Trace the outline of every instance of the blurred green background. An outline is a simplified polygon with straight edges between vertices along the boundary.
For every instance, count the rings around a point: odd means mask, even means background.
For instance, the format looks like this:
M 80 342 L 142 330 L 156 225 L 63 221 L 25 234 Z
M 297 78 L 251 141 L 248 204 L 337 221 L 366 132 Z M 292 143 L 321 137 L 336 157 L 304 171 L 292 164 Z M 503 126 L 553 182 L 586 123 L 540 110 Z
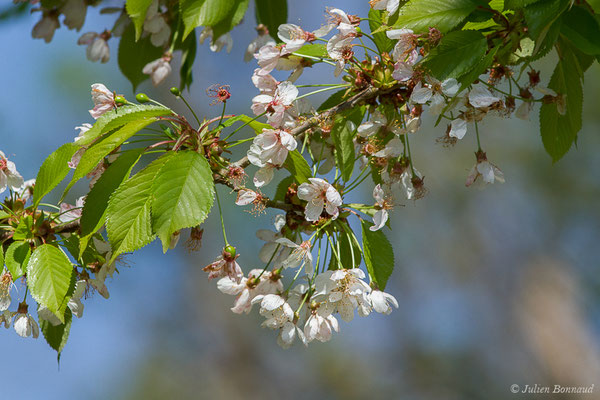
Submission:
M 112 299 L 88 298 L 83 319 L 75 321 L 58 369 L 54 353 L 42 340 L 21 339 L 12 331 L 2 331 L 0 373 L 3 383 L 0 398 L 15 399 L 366 399 L 467 399 L 548 398 L 548 395 L 510 394 L 511 384 L 582 386 L 596 385 L 595 394 L 551 396 L 556 399 L 600 399 L 600 245 L 600 66 L 596 62 L 586 74 L 583 128 L 576 147 L 554 166 L 542 147 L 536 108 L 529 121 L 489 119 L 479 128 L 488 158 L 504 171 L 507 182 L 480 190 L 463 186 L 477 149 L 472 131 L 452 149 L 435 143 L 445 130 L 427 121 L 411 142 L 412 153 L 430 191 L 424 199 L 395 208 L 392 218 L 393 231 L 386 231 L 395 248 L 397 264 L 387 288 L 401 304 L 390 316 L 373 315 L 343 324 L 331 342 L 283 350 L 276 345 L 274 333 L 261 328 L 258 313 L 239 316 L 229 311 L 234 298 L 221 294 L 200 269 L 216 257 L 222 245 L 217 215 L 212 214 L 206 225 L 202 249 L 191 254 L 182 246 L 164 256 L 155 244 L 127 258 L 127 266 L 108 284 Z M 109 42 L 112 60 L 104 66 L 86 61 L 84 47 L 76 46 L 77 34 L 62 28 L 50 46 L 29 37 L 37 15 L 0 23 L 4 96 L 0 96 L 0 147 L 15 163 L 25 178 L 34 177 L 42 161 L 52 150 L 75 136 L 74 126 L 89 121 L 89 84 L 99 82 L 132 98 L 131 87 L 118 72 L 115 43 Z M 242 25 L 233 31 L 234 49 L 231 54 L 210 54 L 207 44 L 199 48 L 190 100 L 203 115 L 218 115 L 220 107 L 211 108 L 204 89 L 215 83 L 231 85 L 230 113 L 249 113 L 250 100 L 257 93 L 250 80 L 255 63 L 243 64 L 243 52 L 254 33 L 252 10 Z M 233 205 L 234 196 L 223 190 L 230 240 L 237 245 L 243 270 L 258 267 L 256 228 L 270 228 L 275 212 L 256 218 Z M 289 20 L 313 31 L 325 19 L 324 6 L 336 6 L 365 17 L 369 7 L 367 0 L 290 1 Z M 184 107 L 167 92 L 177 82 L 176 74 L 159 89 L 145 83 L 140 89 L 182 112 Z M 298 83 L 335 83 L 331 69 L 318 67 L 306 72 Z M 112 20 L 93 11 L 82 32 L 103 29 Z M 540 65 L 546 83 L 555 61 L 551 58 Z M 364 188 L 363 201 L 370 202 L 370 188 Z

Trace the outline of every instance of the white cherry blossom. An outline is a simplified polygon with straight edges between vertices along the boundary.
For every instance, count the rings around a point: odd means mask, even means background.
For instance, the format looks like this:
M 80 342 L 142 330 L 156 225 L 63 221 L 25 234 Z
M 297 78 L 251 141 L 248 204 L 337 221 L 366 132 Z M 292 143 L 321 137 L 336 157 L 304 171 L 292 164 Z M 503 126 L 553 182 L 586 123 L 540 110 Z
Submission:
M 337 319 L 333 315 L 323 316 L 317 312 L 313 312 L 308 318 L 304 328 L 304 333 L 306 342 L 309 343 L 314 340 L 317 340 L 321 342 L 325 342 L 330 341 L 333 331 L 339 332 L 339 327 Z
M 279 84 L 273 94 L 261 94 L 253 98 L 251 108 L 255 115 L 259 115 L 266 112 L 267 117 L 267 121 L 273 128 L 280 128 L 284 124 L 285 112 L 292 104 L 298 95 L 298 90 L 291 82 L 285 81 Z
M 4 192 L 6 189 L 8 187 L 14 191 L 18 191 L 24 185 L 24 180 L 17 170 L 14 162 L 8 160 L 5 155 L 1 150 L 0 152 L 0 193 Z
M 394 296 L 379 290 L 374 290 L 369 294 L 369 298 L 373 308 L 376 312 L 388 315 L 392 312 L 392 304 L 395 308 L 399 307 L 398 303 Z
M 203 268 L 204 271 L 209 273 L 208 278 L 209 280 L 226 276 L 239 283 L 243 277 L 243 272 L 236 260 L 240 255 L 235 253 L 235 247 L 227 245 L 223 250 L 222 253 L 214 262 Z
M 322 213 L 324 208 L 333 219 L 336 219 L 339 213 L 339 208 L 342 204 L 342 199 L 338 191 L 333 186 L 323 179 L 317 178 L 309 178 L 310 183 L 306 182 L 301 184 L 298 189 L 298 197 L 302 200 L 308 201 L 305 210 L 305 219 L 308 221 L 317 221 Z
M 172 70 L 170 63 L 171 59 L 171 55 L 167 55 L 153 61 L 145 65 L 142 71 L 145 74 L 150 75 L 153 85 L 156 86 L 160 85 L 170 74 Z
M 389 14 L 392 14 L 396 12 L 399 6 L 400 0 L 370 0 L 369 2 L 373 10 L 385 10 L 389 12 Z
M 282 261 L 282 267 L 286 269 L 290 268 L 294 269 L 298 267 L 302 268 L 304 266 L 307 275 L 312 276 L 314 272 L 313 269 L 313 258 L 311 252 L 311 245 L 310 241 L 305 241 L 300 244 L 295 243 L 286 238 L 278 238 L 275 242 L 289 248 L 294 249 L 286 259 Z
M 335 8 L 328 10 L 328 13 L 332 19 L 332 23 L 330 25 L 336 26 L 342 37 L 356 36 L 356 27 L 352 22 L 349 17 L 344 11 L 340 9 Z
M 410 169 L 412 168 L 406 168 L 400 177 L 402 185 L 405 195 L 408 200 L 415 200 L 422 197 L 421 188 L 415 186 L 412 180 L 416 179 L 422 181 L 423 176 L 416 168 Z
M 285 44 L 286 51 L 290 53 L 298 50 L 307 42 L 311 42 L 329 33 L 334 26 L 326 25 L 312 32 L 308 32 L 297 25 L 293 24 L 283 24 L 278 27 L 278 36 Z
M 231 311 L 238 314 L 251 312 L 253 300 L 256 296 L 263 295 L 281 293 L 284 289 L 279 275 L 272 272 L 265 272 L 261 269 L 254 269 L 249 272 L 247 279 L 245 276 L 239 283 L 229 277 L 221 278 L 217 283 L 217 288 L 223 293 L 237 296 Z
M 344 321 L 349 322 L 354 318 L 354 311 L 356 308 L 361 316 L 367 316 L 370 310 L 368 295 L 371 290 L 370 286 L 362 280 L 365 276 L 364 272 L 359 269 L 340 269 L 332 272 L 329 278 L 333 285 L 327 293 L 326 301 L 329 303 L 329 307 L 336 310 Z
M 297 146 L 297 142 L 292 135 L 285 131 L 277 129 L 263 129 L 263 132 L 254 138 L 253 143 L 250 147 L 247 153 L 248 158 L 251 164 L 261 167 L 256 173 L 254 177 L 254 183 L 256 187 L 261 187 L 269 183 L 272 179 L 276 168 L 282 166 L 288 155 L 289 151 L 295 150 Z
M 62 223 L 68 223 L 76 220 L 80 218 L 82 214 L 82 210 L 85 203 L 85 195 L 76 200 L 76 204 L 74 206 L 70 204 L 66 203 L 60 203 L 60 214 L 58 220 Z
M 372 114 L 369 121 L 364 122 L 358 127 L 357 134 L 362 137 L 368 137 L 378 132 L 380 129 L 388 124 L 387 117 L 386 119 L 385 115 L 378 110 L 375 110 Z
M 275 92 L 280 82 L 275 79 L 271 74 L 265 74 L 261 72 L 261 69 L 255 69 L 255 70 L 251 79 L 256 88 L 262 93 L 260 94 L 274 95 Z
M 252 301 L 253 304 L 260 303 L 260 309 L 259 313 L 267 319 L 261 325 L 272 329 L 282 328 L 287 322 L 293 321 L 294 316 L 294 312 L 291 307 L 282 296 L 275 294 L 268 294 L 266 295 L 257 295 Z
M 338 77 L 343 70 L 348 60 L 352 58 L 354 54 L 351 43 L 355 37 L 351 36 L 344 36 L 341 34 L 337 34 L 330 39 L 327 44 L 327 50 L 330 58 L 337 61 L 336 67 L 334 72 L 334 76 Z
M 34 338 L 38 338 L 39 334 L 39 327 L 36 321 L 31 315 L 26 312 L 26 305 L 24 312 L 18 312 L 15 317 L 13 324 L 14 329 L 18 335 L 24 338 L 31 336 Z
M 238 194 L 236 199 L 235 204 L 239 206 L 244 206 L 253 203 L 259 195 L 258 194 L 258 193 L 252 190 L 246 189 L 242 189 L 238 191 Z
M 418 45 L 417 41 L 418 37 L 412 30 L 404 28 L 400 29 L 396 29 L 388 30 L 386 33 L 389 39 L 398 40 L 393 50 L 392 55 L 394 61 L 404 61 L 411 65 L 414 65 L 418 57 L 418 53 L 416 49 Z
M 258 53 L 253 56 L 257 59 L 257 64 L 261 67 L 260 74 L 267 74 L 271 72 L 277 65 L 279 60 L 283 55 L 287 54 L 285 50 L 278 46 L 270 44 L 267 44 L 259 49 Z
M 91 93 L 92 97 L 95 107 L 91 110 L 89 110 L 91 116 L 95 119 L 99 118 L 102 115 L 116 108 L 115 97 L 113 92 L 109 91 L 105 85 L 98 83 L 96 83 L 91 86 L 92 88 Z
M 488 107 L 502 100 L 500 98 L 492 94 L 488 88 L 484 85 L 480 83 L 473 86 L 471 90 L 468 95 L 469 104 L 476 108 L 481 108 Z
M 377 184 L 373 191 L 373 196 L 376 202 L 377 210 L 373 216 L 373 221 L 374 225 L 369 228 L 372 231 L 376 231 L 382 228 L 386 223 L 388 219 L 388 211 L 391 207 L 390 196 L 387 194 L 385 192 L 380 184 Z
M 375 157 L 386 158 L 396 158 L 402 155 L 404 151 L 404 146 L 402 142 L 399 138 L 395 137 L 387 143 L 383 149 L 374 154 Z
M 251 60 L 258 52 L 259 49 L 266 45 L 275 46 L 276 43 L 270 35 L 268 30 L 265 25 L 260 24 L 256 29 L 257 35 L 250 43 L 247 48 L 244 57 L 244 61 L 247 62 Z
M 162 47 L 168 44 L 171 33 L 171 29 L 166 20 L 164 15 L 160 13 L 158 0 L 154 0 L 148 8 L 146 14 L 146 18 L 143 25 L 144 31 L 150 33 L 150 42 L 156 47 Z
M 495 165 L 488 161 L 485 153 L 480 151 L 481 152 L 476 153 L 477 158 L 477 162 L 470 171 L 465 185 L 468 187 L 476 182 L 492 184 L 496 182 L 504 183 L 505 181 L 502 171 Z
M 93 62 L 100 61 L 101 63 L 105 63 L 109 61 L 110 57 L 110 52 L 106 38 L 104 34 L 100 34 L 95 32 L 87 32 L 79 38 L 77 43 L 80 45 L 87 45 L 86 56 L 89 60 Z
M 441 112 L 446 102 L 444 96 L 453 97 L 458 91 L 460 87 L 455 78 L 449 78 L 441 82 L 430 76 L 427 80 L 428 86 L 423 86 L 420 81 L 414 88 L 410 98 L 410 102 L 418 104 L 424 104 L 431 100 L 430 107 L 430 112 L 436 115 Z

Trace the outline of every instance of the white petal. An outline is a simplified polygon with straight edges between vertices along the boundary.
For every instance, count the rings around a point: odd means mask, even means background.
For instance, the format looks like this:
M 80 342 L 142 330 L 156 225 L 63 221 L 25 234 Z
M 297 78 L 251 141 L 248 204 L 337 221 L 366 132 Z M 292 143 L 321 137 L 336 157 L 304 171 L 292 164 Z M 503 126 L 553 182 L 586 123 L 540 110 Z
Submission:
M 477 84 L 479 85 L 475 85 L 468 95 L 469 103 L 474 107 L 479 108 L 483 107 L 487 107 L 501 100 L 501 99 L 495 96 L 489 91 L 487 87 L 482 84 Z
M 421 104 L 425 104 L 431 98 L 433 93 L 431 89 L 427 87 L 423 87 L 420 82 L 414 87 L 414 88 L 412 93 L 410 97 L 410 101 L 414 103 Z
M 451 122 L 451 129 L 449 133 L 449 137 L 454 137 L 458 139 L 462 139 L 463 138 L 467 131 L 467 124 L 465 120 L 458 118 L 460 119 L 456 119 Z
M 31 335 L 31 327 L 27 315 L 21 313 L 16 315 L 16 317 L 13 325 L 15 330 L 18 335 L 25 338 Z
M 388 214 L 387 210 L 383 209 L 382 210 L 378 210 L 373 216 L 373 221 L 374 225 L 369 228 L 372 231 L 376 231 L 382 228 L 386 223 L 388 219 Z
M 319 198 L 308 202 L 305 209 L 305 219 L 310 222 L 311 221 L 318 221 L 323 211 L 324 203 L 323 199 Z

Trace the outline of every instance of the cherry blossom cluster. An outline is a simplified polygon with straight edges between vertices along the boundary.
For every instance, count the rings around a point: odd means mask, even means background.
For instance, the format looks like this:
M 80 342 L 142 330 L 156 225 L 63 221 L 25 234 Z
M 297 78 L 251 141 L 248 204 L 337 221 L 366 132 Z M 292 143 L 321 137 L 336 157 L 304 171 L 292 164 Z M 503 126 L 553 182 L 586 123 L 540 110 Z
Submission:
M 565 97 L 540 85 L 539 72 L 530 67 L 525 85 L 508 66 L 492 65 L 488 77 L 464 83 L 453 78 L 437 79 L 424 62 L 429 52 L 438 45 L 443 35 L 433 27 L 426 33 L 415 33 L 411 29 L 391 27 L 383 32 L 391 43 L 389 52 L 374 50 L 375 39 L 360 28 L 365 20 L 336 8 L 327 10 L 327 20 L 318 28 L 310 31 L 294 24 L 280 25 L 275 41 L 263 25 L 257 27 L 258 36 L 249 44 L 244 59 L 258 62 L 251 79 L 258 92 L 249 108 L 255 117 L 226 115 L 226 107 L 231 94 L 227 85 L 216 85 L 206 90 L 214 105 L 223 105 L 221 116 L 200 120 L 176 87 L 170 90 L 190 108 L 198 127 L 177 113 L 159 119 L 167 125 L 149 132 L 145 151 L 162 152 L 193 150 L 207 160 L 214 182 L 228 187 L 237 206 L 252 206 L 253 215 L 265 214 L 267 208 L 285 211 L 274 217 L 274 230 L 260 229 L 255 234 L 264 244 L 258 252 L 259 268 L 250 268 L 227 238 L 226 219 L 216 196 L 225 245 L 217 258 L 203 269 L 221 292 L 234 296 L 233 313 L 249 313 L 256 304 L 267 328 L 277 331 L 279 344 L 286 349 L 298 338 L 301 343 L 326 342 L 339 330 L 338 317 L 349 323 L 356 312 L 363 317 L 375 312 L 389 315 L 398 304 L 393 296 L 383 291 L 390 271 L 378 272 L 371 253 L 378 249 L 364 237 L 387 242 L 383 231 L 390 226 L 390 212 L 405 202 L 422 198 L 427 192 L 423 170 L 411 152 L 411 146 L 424 141 L 423 118 L 445 123 L 445 133 L 434 141 L 449 148 L 470 135 L 476 139 L 475 162 L 466 178 L 466 186 L 504 182 L 503 172 L 489 160 L 481 145 L 480 126 L 487 117 L 517 117 L 526 119 L 535 103 L 555 104 L 559 113 L 565 114 Z M 87 265 L 76 265 L 78 284 L 67 307 L 79 318 L 83 310 L 82 297 L 91 290 L 109 298 L 105 280 L 115 272 L 111 247 L 99 232 L 91 242 L 93 261 Z M 26 297 L 14 312 L 9 311 L 13 284 L 11 274 L 5 270 L 0 279 L 1 324 L 12 325 L 21 336 L 37 335 L 38 325 L 27 311 Z M 0 152 L 0 192 L 9 187 L 11 199 L 4 206 L 14 213 L 16 202 L 27 203 L 35 182 L 25 182 L 5 155 Z M 154 0 L 143 23 L 143 33 L 156 46 L 168 47 L 171 34 L 169 26 L 170 11 L 165 3 Z M 81 197 L 75 205 L 59 204 L 49 218 L 49 230 L 66 240 L 76 230 L 87 198 Z M 92 85 L 93 108 L 89 112 L 94 119 L 134 104 L 99 83 Z M 88 59 L 108 61 L 107 39 L 119 32 L 118 25 L 109 32 L 84 34 L 79 42 L 88 45 Z M 170 74 L 173 45 L 162 57 L 147 64 L 143 69 L 157 86 Z M 305 69 L 319 65 L 330 66 L 337 83 L 298 83 Z M 120 154 L 120 145 L 88 173 L 91 188 Z M 398 0 L 372 0 L 371 7 L 394 14 L 399 8 Z M 333 90 L 338 91 L 317 110 L 308 100 L 309 96 Z M 190 229 L 189 249 L 198 249 L 204 231 L 197 225 Z M 211 42 L 211 50 L 231 49 L 231 38 L 226 34 Z M 88 148 L 82 145 L 68 162 L 69 168 L 76 169 Z M 245 156 L 234 162 L 229 156 L 231 147 L 245 145 Z M 54 314 L 39 307 L 38 317 L 52 324 L 59 323 Z M 74 141 L 80 141 L 94 125 L 83 122 Z M 172 233 L 170 248 L 177 246 L 181 232 Z M 287 170 L 291 175 L 274 184 L 279 171 Z M 214 36 L 209 27 L 200 36 L 201 42 Z M 355 223 L 362 227 L 362 246 L 355 233 Z M 141 103 L 152 101 L 142 92 L 135 97 Z M 248 132 L 247 125 L 254 131 L 250 137 L 239 137 Z M 275 195 L 269 198 L 262 192 L 273 189 Z M 241 121 L 245 124 L 233 130 L 233 124 Z M 316 90 L 300 94 L 306 87 Z
M 338 9 L 327 9 L 327 22 L 316 30 L 306 30 L 294 24 L 280 25 L 278 32 L 279 44 L 269 41 L 258 47 L 261 35 L 248 48 L 258 63 L 251 80 L 260 93 L 253 98 L 251 109 L 257 118 L 264 117 L 270 126 L 254 137 L 247 153 L 247 162 L 256 168 L 252 181 L 255 189 L 246 186 L 244 181 L 230 182 L 237 193 L 236 205 L 264 204 L 265 198 L 260 191 L 272 181 L 276 171 L 285 167 L 291 152 L 300 152 L 310 165 L 313 174 L 304 183 L 288 185 L 284 201 L 287 214 L 276 216 L 275 231 L 259 230 L 256 236 L 266 242 L 259 253 L 264 269 L 253 269 L 245 276 L 236 260 L 239 256 L 232 245 L 227 246 L 217 261 L 205 268 L 211 279 L 221 277 L 216 286 L 224 293 L 237 296 L 232 311 L 236 313 L 249 313 L 253 304 L 260 304 L 260 314 L 266 318 L 263 326 L 279 331 L 278 343 L 287 348 L 297 335 L 304 344 L 316 339 L 325 342 L 338 327 L 336 313 L 345 321 L 351 321 L 355 309 L 363 317 L 372 310 L 388 314 L 397 303 L 393 296 L 381 291 L 371 275 L 371 283 L 364 282 L 365 274 L 355 265 L 348 267 L 340 263 L 333 234 L 326 227 L 346 226 L 348 217 L 356 215 L 361 222 L 370 218 L 369 231 L 377 232 L 389 224 L 389 212 L 406 200 L 417 200 L 426 194 L 424 175 L 415 166 L 409 142 L 422 135 L 422 119 L 428 115 L 439 122 L 447 121 L 445 134 L 435 141 L 445 146 L 452 146 L 465 137 L 468 130 L 473 130 L 477 140 L 476 162 L 466 177 L 466 186 L 504 182 L 503 172 L 489 161 L 481 146 L 479 127 L 486 117 L 517 117 L 526 119 L 536 101 L 555 105 L 564 114 L 564 97 L 540 85 L 539 73 L 532 68 L 528 73 L 528 82 L 523 86 L 507 66 L 493 65 L 488 79 L 465 85 L 453 78 L 438 81 L 421 62 L 429 50 L 438 44 L 442 35 L 434 27 L 426 34 L 418 34 L 409 29 L 388 29 L 384 34 L 395 43 L 390 53 L 381 53 L 365 45 L 362 38 L 372 38 L 360 29 L 361 19 Z M 337 155 L 340 150 L 333 135 L 339 133 L 339 123 L 353 134 L 354 158 L 360 172 L 349 180 L 343 179 Z M 332 65 L 334 78 L 345 73 L 341 84 L 297 85 L 304 69 L 319 63 Z M 330 89 L 346 90 L 345 100 L 318 113 L 306 97 Z M 369 177 L 374 181 L 373 200 L 366 204 L 349 203 L 345 198 Z M 370 91 L 374 94 L 354 103 L 351 107 L 365 107 L 366 112 L 360 121 L 336 120 L 345 104 Z M 399 1 L 371 1 L 372 8 L 394 13 L 399 5 Z M 320 239 L 326 239 L 326 249 L 332 251 L 330 268 L 320 267 L 322 249 Z M 287 269 L 295 270 L 292 284 L 283 285 L 282 278 Z M 310 50 L 323 43 L 328 54 L 322 56 Z M 300 95 L 301 87 L 327 88 Z M 274 75 L 278 71 L 289 72 L 281 82 Z M 511 82 L 508 93 L 498 85 L 504 82 Z M 292 285 L 301 275 L 303 283 Z M 534 99 L 534 90 L 543 95 Z M 319 253 L 315 267 L 314 253 Z M 517 109 L 516 100 L 522 101 Z

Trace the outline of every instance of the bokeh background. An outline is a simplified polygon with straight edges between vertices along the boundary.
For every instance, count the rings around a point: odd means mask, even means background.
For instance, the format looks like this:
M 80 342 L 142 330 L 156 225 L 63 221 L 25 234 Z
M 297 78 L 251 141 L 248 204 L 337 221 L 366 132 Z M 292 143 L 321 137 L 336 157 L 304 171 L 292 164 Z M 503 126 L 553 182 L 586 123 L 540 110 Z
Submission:
M 83 318 L 75 321 L 59 366 L 45 339 L 21 339 L 12 329 L 0 332 L 2 399 L 311 399 L 481 399 L 534 398 L 538 395 L 512 395 L 510 384 L 585 386 L 596 385 L 595 394 L 552 396 L 557 399 L 600 398 L 600 152 L 600 67 L 596 62 L 586 74 L 583 130 L 574 149 L 555 165 L 544 152 L 538 132 L 537 109 L 529 121 L 490 119 L 481 128 L 483 145 L 490 159 L 504 171 L 507 182 L 479 190 L 463 186 L 476 148 L 473 132 L 451 149 L 435 144 L 445 129 L 427 122 L 410 144 L 418 167 L 425 175 L 429 194 L 423 199 L 395 209 L 388 235 L 396 251 L 396 266 L 387 288 L 401 304 L 390 316 L 374 315 L 341 325 L 341 332 L 329 343 L 282 350 L 276 345 L 274 333 L 261 328 L 258 314 L 237 316 L 229 311 L 233 298 L 219 292 L 200 269 L 217 256 L 222 245 L 217 215 L 213 213 L 206 223 L 201 251 L 189 254 L 183 246 L 163 256 L 159 245 L 152 245 L 127 258 L 127 265 L 108 283 L 111 297 L 108 301 L 98 296 L 87 299 Z M 115 43 L 111 41 L 111 60 L 107 65 L 93 64 L 85 60 L 85 47 L 76 46 L 77 33 L 60 28 L 50 46 L 29 36 L 39 15 L 0 22 L 1 83 L 4 95 L 0 96 L 0 147 L 16 164 L 25 178 L 34 177 L 43 159 L 60 144 L 73 139 L 75 126 L 89 121 L 89 85 L 98 81 L 132 98 L 131 85 L 118 72 Z M 242 63 L 243 52 L 254 33 L 253 10 L 233 33 L 235 46 L 231 53 L 210 54 L 207 44 L 199 48 L 190 100 L 201 114 L 218 115 L 220 107 L 212 107 L 204 89 L 215 83 L 231 85 L 230 113 L 249 113 L 250 99 L 257 93 L 250 80 L 255 63 Z M 258 267 L 257 250 L 262 243 L 253 236 L 257 227 L 271 227 L 274 212 L 257 218 L 233 206 L 233 196 L 223 191 L 230 240 L 237 245 L 244 270 Z M 289 1 L 289 20 L 312 31 L 323 22 L 325 6 L 336 6 L 358 15 L 367 15 L 367 0 Z M 184 107 L 167 92 L 178 81 L 174 78 L 157 89 L 146 83 L 139 89 L 181 111 Z M 335 82 L 330 69 L 318 67 L 306 72 L 300 83 Z M 113 20 L 93 10 L 82 32 L 104 30 Z M 547 83 L 555 60 L 540 65 Z M 370 198 L 370 188 L 365 188 L 364 199 Z

